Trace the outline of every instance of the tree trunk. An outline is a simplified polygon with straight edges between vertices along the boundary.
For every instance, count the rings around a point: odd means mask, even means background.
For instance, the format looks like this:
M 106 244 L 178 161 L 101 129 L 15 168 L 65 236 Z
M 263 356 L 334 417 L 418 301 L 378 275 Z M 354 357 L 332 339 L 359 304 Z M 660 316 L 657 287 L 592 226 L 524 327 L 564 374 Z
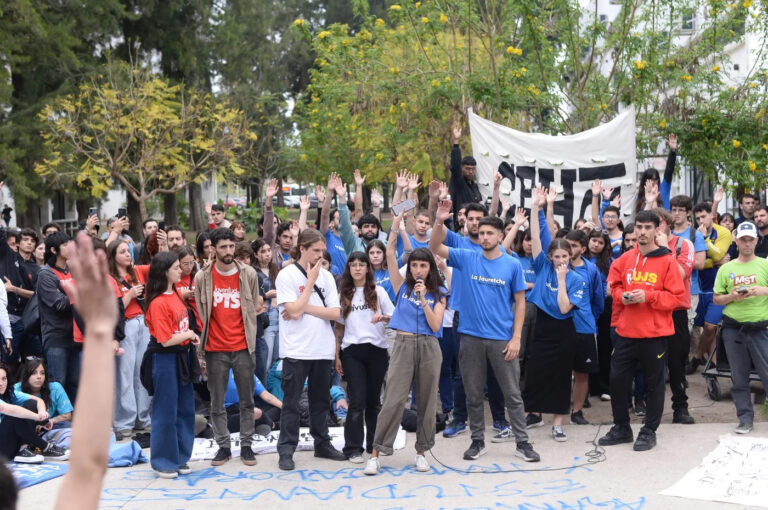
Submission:
M 277 204 L 275 204 L 279 207 L 285 207 L 283 191 L 282 190 L 283 186 L 283 182 L 282 178 L 278 178 L 278 185 Z
M 204 208 L 204 203 L 202 197 L 202 189 L 200 185 L 194 182 L 189 184 L 189 229 L 196 232 L 207 230 L 207 224 L 203 218 Z
M 146 206 L 144 206 L 134 199 L 130 193 L 126 193 L 127 201 L 127 210 L 130 223 L 129 232 L 134 241 L 141 241 L 143 236 L 142 221 L 143 223 L 142 214 L 142 210 L 146 216 Z
M 176 194 L 168 194 L 164 196 L 164 220 L 167 225 L 175 225 L 178 223 L 177 210 L 177 199 Z
M 388 183 L 385 183 L 383 187 L 383 197 L 382 212 L 386 212 L 389 211 L 390 191 L 390 186 L 392 186 Z
M 95 200 L 91 199 L 78 199 L 75 204 L 76 210 L 77 219 L 80 220 L 88 217 L 88 214 L 90 207 L 94 206 Z

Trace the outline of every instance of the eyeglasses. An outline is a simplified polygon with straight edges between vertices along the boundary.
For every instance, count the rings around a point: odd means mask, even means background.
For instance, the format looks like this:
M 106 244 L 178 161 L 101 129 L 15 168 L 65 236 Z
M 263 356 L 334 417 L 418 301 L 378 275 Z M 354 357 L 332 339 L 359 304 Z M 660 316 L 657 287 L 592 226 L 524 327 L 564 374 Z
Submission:
M 605 229 L 593 228 L 592 231 L 594 232 L 596 232 L 607 235 L 610 233 Z
M 605 220 L 617 220 L 618 218 L 618 216 L 614 215 L 604 215 L 603 218 Z

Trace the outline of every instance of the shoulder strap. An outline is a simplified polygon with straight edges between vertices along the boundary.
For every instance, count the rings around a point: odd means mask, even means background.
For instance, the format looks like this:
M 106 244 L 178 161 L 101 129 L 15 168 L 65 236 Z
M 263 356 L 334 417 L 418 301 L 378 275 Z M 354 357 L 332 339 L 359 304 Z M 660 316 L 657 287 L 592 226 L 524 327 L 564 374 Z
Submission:
M 679 256 L 682 250 L 682 248 L 684 241 L 682 237 L 678 236 L 677 235 L 676 250 L 676 254 Z
M 315 285 L 313 287 L 314 291 L 318 294 L 323 304 L 323 306 L 327 306 L 325 300 L 324 296 L 322 292 L 318 287 L 319 286 Z M 302 274 L 304 277 L 308 279 L 308 277 L 307 273 L 303 267 L 297 262 L 294 262 L 294 264 Z

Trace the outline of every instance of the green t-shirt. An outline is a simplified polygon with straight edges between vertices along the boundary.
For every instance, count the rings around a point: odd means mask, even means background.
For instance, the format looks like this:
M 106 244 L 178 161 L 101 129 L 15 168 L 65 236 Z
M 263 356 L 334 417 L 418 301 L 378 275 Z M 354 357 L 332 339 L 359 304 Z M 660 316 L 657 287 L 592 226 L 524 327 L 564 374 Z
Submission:
M 723 265 L 718 271 L 714 286 L 714 294 L 730 294 L 734 288 L 743 287 L 768 286 L 768 260 L 758 257 L 747 263 L 742 263 L 737 260 L 733 260 Z M 768 296 L 757 296 L 748 298 L 740 302 L 736 301 L 727 304 L 723 314 L 738 322 L 756 322 L 768 320 Z

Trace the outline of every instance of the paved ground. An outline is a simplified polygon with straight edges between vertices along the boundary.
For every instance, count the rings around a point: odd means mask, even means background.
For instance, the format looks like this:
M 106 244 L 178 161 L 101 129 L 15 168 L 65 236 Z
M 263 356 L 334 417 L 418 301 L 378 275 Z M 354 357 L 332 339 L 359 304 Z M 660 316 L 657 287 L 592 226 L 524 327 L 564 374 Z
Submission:
M 452 508 L 579 509 L 655 509 L 660 508 L 695 509 L 738 508 L 731 505 L 661 496 L 658 492 L 672 485 L 714 448 L 720 435 L 729 433 L 734 426 L 735 412 L 727 394 L 729 382 L 723 381 L 726 398 L 716 403 L 708 401 L 700 375 L 691 379 L 692 414 L 702 423 L 693 426 L 673 425 L 666 414 L 658 433 L 659 446 L 649 452 L 633 452 L 630 444 L 606 448 L 603 462 L 587 464 L 592 440 L 598 435 L 598 426 L 567 426 L 569 441 L 558 444 L 551 439 L 548 426 L 532 430 L 531 437 L 543 460 L 540 464 L 527 464 L 513 456 L 514 444 L 489 445 L 489 453 L 474 463 L 463 461 L 460 456 L 470 442 L 467 434 L 451 439 L 439 437 L 433 453 L 444 464 L 460 470 L 472 470 L 471 474 L 452 470 L 431 457 L 432 472 L 418 474 L 413 468 L 413 435 L 409 434 L 407 448 L 383 459 L 384 471 L 377 477 L 362 475 L 362 466 L 316 459 L 308 451 L 295 454 L 297 470 L 289 473 L 278 471 L 276 455 L 259 456 L 257 467 L 244 467 L 238 458 L 219 468 L 211 468 L 208 462 L 192 463 L 193 474 L 174 480 L 156 480 L 147 464 L 125 469 L 110 469 L 105 480 L 102 508 L 141 509 L 207 509 L 222 504 L 230 508 L 250 508 L 267 504 L 271 508 L 316 508 L 329 505 L 336 509 Z M 22 491 L 19 509 L 52 508 L 61 479 L 56 479 Z M 608 402 L 593 402 L 594 406 L 585 413 L 590 420 L 608 416 Z M 755 434 L 768 438 L 768 423 L 756 424 Z M 713 417 L 722 417 L 721 423 L 711 423 Z M 601 435 L 608 430 L 604 425 L 599 431 Z

